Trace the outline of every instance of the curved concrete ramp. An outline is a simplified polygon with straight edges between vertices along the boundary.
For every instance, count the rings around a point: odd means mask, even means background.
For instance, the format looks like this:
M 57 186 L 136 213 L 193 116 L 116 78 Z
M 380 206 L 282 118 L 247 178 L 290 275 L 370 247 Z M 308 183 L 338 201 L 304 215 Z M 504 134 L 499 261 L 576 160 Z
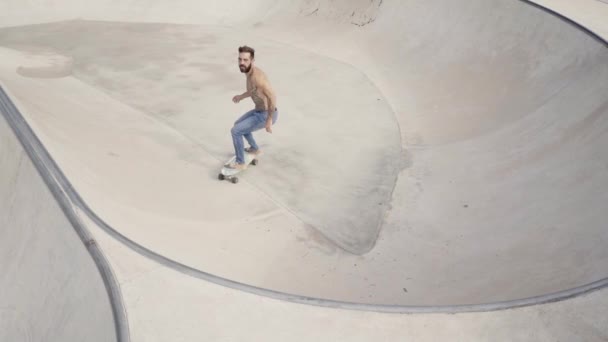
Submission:
M 144 9 L 131 4 L 97 1 L 85 6 L 65 0 L 66 13 L 47 13 L 42 5 L 31 10 L 31 17 L 6 17 L 7 23 L 19 26 L 0 29 L 1 76 L 26 117 L 83 199 L 111 232 L 176 263 L 237 282 L 295 295 L 366 304 L 436 306 L 483 304 L 519 300 L 568 290 L 606 279 L 608 256 L 605 212 L 608 157 L 603 148 L 608 142 L 608 51 L 606 43 L 569 22 L 525 2 L 508 0 L 430 1 L 259 1 L 242 6 L 240 2 L 206 3 L 207 7 L 189 0 L 176 5 L 154 0 Z M 245 87 L 234 61 L 236 48 L 244 43 L 257 47 L 257 64 L 266 71 L 278 92 L 280 116 L 273 136 L 257 133 L 266 153 L 259 167 L 248 171 L 237 187 L 214 178 L 231 151 L 228 129 L 251 104 L 232 105 L 230 98 Z
M 125 322 L 115 321 L 115 309 L 119 314 L 119 320 L 124 318 L 119 297 L 111 299 L 105 285 L 115 288 L 114 279 L 109 277 L 106 268 L 103 279 L 93 257 L 97 258 L 100 268 L 109 267 L 99 261 L 99 255 L 93 240 L 89 246 L 91 255 L 73 224 L 49 190 L 6 120 L 10 107 L 4 93 L 0 88 L 0 142 L 0 262 L 2 273 L 0 280 L 0 341 L 127 341 L 128 337 L 122 329 L 128 329 Z M 80 232 L 85 238 L 87 232 Z

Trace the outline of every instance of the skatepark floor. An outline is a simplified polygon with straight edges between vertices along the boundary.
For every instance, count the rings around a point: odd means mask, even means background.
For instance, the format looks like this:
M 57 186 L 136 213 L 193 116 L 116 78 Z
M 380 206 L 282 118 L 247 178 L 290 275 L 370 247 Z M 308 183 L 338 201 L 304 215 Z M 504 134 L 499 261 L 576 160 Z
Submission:
M 225 304 L 233 311 L 240 307 L 232 291 L 246 289 L 237 297 L 251 305 L 273 296 L 274 314 L 298 307 L 293 315 L 340 315 L 338 326 L 365 319 L 394 328 L 383 336 L 388 341 L 406 327 L 442 324 L 427 317 L 400 326 L 400 316 L 382 316 L 376 311 L 415 312 L 485 311 L 561 300 L 605 286 L 608 232 L 605 227 L 608 177 L 608 96 L 608 27 L 601 22 L 608 6 L 600 1 L 452 1 L 254 1 L 247 4 L 184 1 L 180 6 L 157 0 L 145 6 L 107 1 L 54 1 L 63 8 L 52 12 L 43 4 L 27 6 L 7 0 L 0 33 L 0 83 L 45 153 L 66 188 L 45 197 L 69 196 L 69 203 L 48 211 L 74 210 L 74 217 L 60 224 L 79 224 L 92 233 L 117 280 L 132 334 L 146 340 L 164 340 L 148 336 L 167 315 L 153 299 L 166 285 L 184 297 Z M 245 90 L 245 77 L 237 70 L 237 47 L 247 44 L 256 48 L 256 64 L 266 72 L 277 94 L 279 117 L 271 135 L 262 130 L 253 134 L 264 151 L 258 164 L 241 173 L 238 185 L 216 179 L 221 167 L 233 154 L 230 129 L 234 121 L 253 106 L 249 99 L 233 105 L 231 98 Z M 4 195 L 11 204 L 18 188 L 10 177 L 40 165 L 22 166 L 26 153 L 5 147 L 16 173 L 3 173 Z M 472 323 L 478 319 L 491 326 L 506 316 L 522 324 L 530 317 L 510 310 L 505 315 L 452 321 L 470 334 L 485 331 Z M 361 310 L 327 312 L 315 306 L 294 304 L 290 301 Z M 28 251 L 27 237 L 11 235 L 17 250 Z M 204 336 L 183 326 L 182 340 Z M 228 285 L 217 298 L 204 289 Z M 289 323 L 280 335 L 287 339 L 297 328 Z M 585 318 L 585 326 L 601 327 L 606 322 Z M 588 341 L 608 336 L 599 327 Z M 3 222 L 19 222 L 9 208 Z M 26 139 L 3 130 L 2 139 Z M 566 321 L 561 306 L 548 309 Z M 593 317 L 606 308 L 599 307 L 580 317 Z M 504 324 L 505 339 L 516 323 Z M 535 337 L 552 341 L 552 332 Z M 51 251 L 56 242 L 42 240 Z

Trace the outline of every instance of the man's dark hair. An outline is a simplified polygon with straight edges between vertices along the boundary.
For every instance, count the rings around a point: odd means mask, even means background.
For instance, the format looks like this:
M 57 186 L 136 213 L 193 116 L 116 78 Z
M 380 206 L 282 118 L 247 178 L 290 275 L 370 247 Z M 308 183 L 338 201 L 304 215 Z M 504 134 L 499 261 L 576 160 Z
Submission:
M 255 51 L 254 49 L 250 47 L 245 45 L 246 46 L 243 46 L 239 47 L 238 52 L 241 53 L 250 53 L 251 58 L 253 59 L 255 55 Z

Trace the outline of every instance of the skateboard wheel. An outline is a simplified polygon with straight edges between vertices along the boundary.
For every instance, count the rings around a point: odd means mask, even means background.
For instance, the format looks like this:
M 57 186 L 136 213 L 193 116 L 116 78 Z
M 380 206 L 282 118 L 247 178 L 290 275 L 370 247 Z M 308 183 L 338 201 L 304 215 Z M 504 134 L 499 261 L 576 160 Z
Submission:
M 233 184 L 239 183 L 238 182 L 238 178 L 234 177 L 236 178 L 232 178 L 231 181 Z
M 255 166 L 256 165 L 258 164 L 258 160 L 257 159 L 253 159 L 251 163 L 251 164 Z
M 224 180 L 225 178 L 225 176 L 224 175 L 220 173 L 219 175 L 218 173 L 218 179 L 220 180 Z

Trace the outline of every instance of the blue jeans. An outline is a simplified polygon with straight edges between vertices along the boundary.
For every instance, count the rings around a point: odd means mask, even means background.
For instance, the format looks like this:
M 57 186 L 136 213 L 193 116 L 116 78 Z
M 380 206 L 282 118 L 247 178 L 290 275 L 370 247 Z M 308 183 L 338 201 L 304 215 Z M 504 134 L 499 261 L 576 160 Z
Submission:
M 231 130 L 231 133 L 234 146 L 237 163 L 242 164 L 245 162 L 244 153 L 244 147 L 243 136 L 247 141 L 253 150 L 258 150 L 259 148 L 253 137 L 252 132 L 265 128 L 266 122 L 268 115 L 267 111 L 263 111 L 254 109 L 246 113 L 237 120 Z M 272 119 L 272 125 L 276 122 L 278 115 L 278 110 L 274 111 Z

